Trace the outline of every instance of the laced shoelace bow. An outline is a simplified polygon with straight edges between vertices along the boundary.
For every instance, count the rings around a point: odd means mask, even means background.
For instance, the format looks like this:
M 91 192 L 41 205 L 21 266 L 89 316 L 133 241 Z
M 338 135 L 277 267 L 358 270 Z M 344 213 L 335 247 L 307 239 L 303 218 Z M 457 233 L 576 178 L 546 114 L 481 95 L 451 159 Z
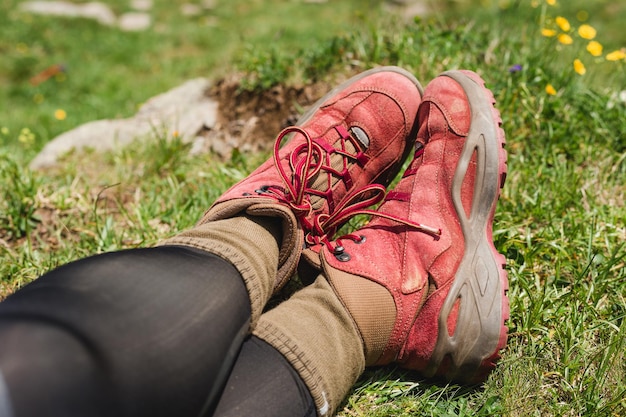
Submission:
M 327 191 L 312 189 L 308 185 L 318 174 L 323 169 L 340 177 L 346 182 L 346 187 L 351 189 L 351 181 L 345 165 L 342 173 L 323 163 L 324 156 L 329 152 L 310 137 L 307 131 L 297 126 L 292 126 L 283 130 L 277 138 L 274 147 L 274 164 L 286 188 L 267 187 L 264 191 L 280 201 L 289 205 L 296 216 L 301 221 L 305 234 L 305 244 L 310 245 L 323 244 L 329 247 L 333 252 L 342 251 L 341 239 L 360 241 L 361 237 L 355 234 L 342 235 L 334 244 L 331 240 L 338 229 L 350 219 L 358 215 L 368 215 L 382 217 L 437 237 L 441 234 L 441 230 L 367 208 L 382 202 L 387 196 L 385 187 L 379 184 L 371 184 L 349 192 L 335 208 L 332 204 L 332 188 L 330 182 Z M 279 150 L 285 136 L 292 133 L 300 133 L 306 141 L 289 154 L 289 163 L 292 173 L 288 173 L 280 162 Z M 313 210 L 309 195 L 316 195 L 324 198 L 328 201 L 330 213 L 320 213 L 313 216 L 311 222 L 307 218 Z M 333 152 L 355 159 L 358 163 L 363 164 L 367 161 L 367 156 L 360 151 L 355 155 L 347 153 L 345 150 L 332 148 Z M 344 140 L 349 137 L 348 131 L 336 128 Z
M 356 154 L 349 153 L 345 148 L 345 143 L 338 149 L 322 142 L 318 142 L 311 138 L 307 131 L 297 126 L 285 128 L 278 136 L 274 145 L 273 161 L 285 187 L 267 186 L 261 191 L 288 205 L 300 221 L 307 235 L 311 233 L 319 233 L 324 226 L 317 218 L 320 214 L 310 216 L 314 210 L 310 200 L 311 196 L 321 197 L 327 201 L 330 213 L 336 211 L 332 194 L 331 174 L 341 179 L 349 190 L 352 186 L 352 179 L 348 170 L 348 158 L 363 166 L 370 158 L 359 149 L 359 145 L 352 144 L 358 150 Z M 286 136 L 293 133 L 301 134 L 304 138 L 304 142 L 295 148 L 290 154 L 288 158 L 290 173 L 283 166 L 279 153 L 281 144 Z M 322 169 L 329 174 L 328 178 L 327 189 L 323 191 L 309 186 L 317 177 Z M 328 156 L 332 153 L 343 156 L 343 164 L 342 171 L 335 170 Z M 339 134 L 342 141 L 349 140 L 355 142 L 346 129 L 340 125 L 334 128 Z
M 312 140 L 308 132 L 296 126 L 292 126 L 285 129 L 279 134 L 274 144 L 273 161 L 285 187 L 284 190 L 274 186 L 268 187 L 266 191 L 282 202 L 288 204 L 296 216 L 302 220 L 305 217 L 314 209 L 307 195 L 307 185 L 311 179 L 315 178 L 322 168 L 322 161 L 323 151 L 320 145 Z M 292 171 L 291 175 L 287 173 L 280 161 L 279 151 L 284 138 L 291 133 L 299 133 L 304 136 L 305 142 L 296 148 L 289 156 L 289 164 Z

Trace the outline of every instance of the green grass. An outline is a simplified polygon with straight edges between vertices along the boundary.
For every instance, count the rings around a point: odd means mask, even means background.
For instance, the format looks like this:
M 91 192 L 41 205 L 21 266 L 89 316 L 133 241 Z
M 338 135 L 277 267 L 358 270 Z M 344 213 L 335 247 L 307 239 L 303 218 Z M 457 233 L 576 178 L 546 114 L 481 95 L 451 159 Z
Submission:
M 66 33 L 56 19 L 33 18 L 37 25 L 24 25 L 24 16 L 0 13 L 3 29 L 0 50 L 6 58 L 0 64 L 0 127 L 6 126 L 0 159 L 0 297 L 62 263 L 98 252 L 149 245 L 193 224 L 218 194 L 257 166 L 267 155 L 237 155 L 226 163 L 204 156 L 187 156 L 187 146 L 169 137 L 103 155 L 68 156 L 61 171 L 34 174 L 24 166 L 47 139 L 79 122 L 99 118 L 131 115 L 141 101 L 191 77 L 243 69 L 248 74 L 246 87 L 254 91 L 281 81 L 299 83 L 345 75 L 377 65 L 398 64 L 414 72 L 425 83 L 442 71 L 456 67 L 477 70 L 493 90 L 503 117 L 509 155 L 509 174 L 497 212 L 493 235 L 498 249 L 507 256 L 511 303 L 510 338 L 499 366 L 482 388 L 436 384 L 394 367 L 367 370 L 339 412 L 339 416 L 626 416 L 626 161 L 626 104 L 618 98 L 626 83 L 625 62 L 606 62 L 585 54 L 583 40 L 574 37 L 575 44 L 561 47 L 553 38 L 543 38 L 538 30 L 559 14 L 577 25 L 578 2 L 533 9 L 525 2 L 509 2 L 509 8 L 484 7 L 454 18 L 441 14 L 406 24 L 381 12 L 373 19 L 341 3 L 341 16 L 326 33 L 312 35 L 332 19 L 322 10 L 308 6 L 306 24 L 280 28 L 289 21 L 283 13 L 299 11 L 296 1 L 269 11 L 258 2 L 224 2 L 222 10 L 188 21 L 169 13 L 162 2 L 155 12 L 164 25 L 163 33 L 122 35 L 86 22 L 74 22 Z M 626 7 L 600 1 L 584 4 L 607 52 L 625 45 L 620 23 L 606 16 L 624 16 Z M 40 69 L 63 58 L 69 63 L 65 81 L 55 80 L 37 90 L 22 81 Z M 230 33 L 208 30 L 203 23 L 212 14 L 222 17 Z M 73 42 L 76 37 L 91 34 L 104 40 L 98 45 Z M 583 59 L 588 73 L 581 77 L 573 71 L 572 60 Z M 14 47 L 19 41 L 27 44 L 33 68 Z M 69 117 L 61 123 L 52 117 L 55 108 L 65 108 Z M 19 142 L 20 129 L 29 127 L 37 138 L 29 145 L 28 134 Z M 38 92 L 46 98 L 39 104 L 31 101 Z M 557 95 L 546 94 L 547 84 L 554 85 Z M 516 64 L 522 65 L 522 71 L 508 72 Z
M 180 12 L 180 6 L 188 1 L 156 1 L 152 11 L 153 25 L 149 31 L 128 33 L 84 19 L 64 19 L 21 13 L 17 8 L 18 0 L 0 0 L 0 55 L 0 106 L 3 110 L 0 120 L 0 127 L 7 127 L 12 135 L 0 136 L 0 145 L 10 146 L 22 128 L 28 128 L 35 133 L 33 152 L 58 134 L 88 121 L 105 118 L 127 117 L 133 114 L 142 102 L 193 77 L 215 77 L 233 70 L 229 63 L 240 51 L 257 49 L 261 45 L 271 45 L 286 52 L 313 39 L 323 39 L 347 31 L 361 21 L 365 10 L 376 10 L 380 0 L 342 1 L 337 5 L 302 4 L 298 2 L 270 1 L 220 1 L 215 9 L 206 10 L 198 17 L 185 17 Z M 63 64 L 67 71 L 37 86 L 29 84 L 30 78 L 56 64 Z M 117 0 L 108 2 L 117 15 L 129 11 L 128 1 Z M 68 117 L 61 121 L 55 119 L 54 111 L 64 109 Z M 316 20 L 306 19 L 310 13 L 315 13 Z

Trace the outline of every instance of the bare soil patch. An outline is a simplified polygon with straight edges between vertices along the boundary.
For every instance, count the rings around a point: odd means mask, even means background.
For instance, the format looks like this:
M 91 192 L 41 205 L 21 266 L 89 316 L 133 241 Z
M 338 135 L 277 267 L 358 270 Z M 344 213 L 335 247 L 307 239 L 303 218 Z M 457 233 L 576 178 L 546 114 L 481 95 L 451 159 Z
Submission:
M 295 123 L 302 112 L 330 90 L 330 86 L 324 82 L 300 86 L 277 85 L 266 91 L 245 91 L 240 88 L 241 80 L 241 75 L 232 75 L 216 82 L 209 90 L 207 94 L 219 103 L 216 127 L 205 133 L 208 144 L 213 152 L 227 157 L 229 149 L 236 148 L 243 152 L 269 150 L 273 144 L 276 137 L 281 130 Z

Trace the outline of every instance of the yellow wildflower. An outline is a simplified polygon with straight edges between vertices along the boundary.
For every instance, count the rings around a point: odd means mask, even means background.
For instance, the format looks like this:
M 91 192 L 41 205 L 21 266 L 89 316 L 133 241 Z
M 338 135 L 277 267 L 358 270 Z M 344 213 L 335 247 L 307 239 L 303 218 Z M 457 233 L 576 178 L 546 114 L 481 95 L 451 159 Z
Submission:
M 558 41 L 563 44 L 565 45 L 569 45 L 573 43 L 573 40 L 571 36 L 566 34 L 560 34 L 558 37 Z
M 18 137 L 18 141 L 26 146 L 29 146 L 34 143 L 35 137 L 34 133 L 28 128 L 22 128 L 20 132 Z
M 557 16 L 555 20 L 557 22 L 556 23 L 562 31 L 566 32 L 570 31 L 571 27 L 569 21 L 565 18 L 561 16 Z
M 603 46 L 598 42 L 596 41 L 590 41 L 587 46 L 586 48 L 588 52 L 592 55 L 597 57 L 601 55 L 602 55 Z
M 531 3 L 531 7 L 533 8 L 537 8 L 539 5 L 539 1 L 537 0 L 532 0 Z
M 616 50 L 606 55 L 606 59 L 610 61 L 618 61 L 624 59 L 626 59 L 626 52 L 623 50 Z
M 546 93 L 550 95 L 556 95 L 556 93 L 557 93 L 555 89 L 551 84 L 547 84 L 545 88 Z
M 552 37 L 556 35 L 556 31 L 555 30 L 543 28 L 542 30 L 541 28 L 541 34 L 545 37 Z
M 54 117 L 58 120 L 65 120 L 67 116 L 66 111 L 65 111 L 62 109 L 56 109 L 54 113 Z
M 556 0 L 546 0 L 546 3 L 551 6 L 554 6 L 556 4 Z
M 590 40 L 595 38 L 597 32 L 596 29 L 591 26 L 587 24 L 582 24 L 578 29 L 578 33 L 580 37 L 585 39 Z
M 586 73 L 586 69 L 583 63 L 579 59 L 575 59 L 573 64 L 575 72 L 579 74 L 579 75 L 583 75 Z

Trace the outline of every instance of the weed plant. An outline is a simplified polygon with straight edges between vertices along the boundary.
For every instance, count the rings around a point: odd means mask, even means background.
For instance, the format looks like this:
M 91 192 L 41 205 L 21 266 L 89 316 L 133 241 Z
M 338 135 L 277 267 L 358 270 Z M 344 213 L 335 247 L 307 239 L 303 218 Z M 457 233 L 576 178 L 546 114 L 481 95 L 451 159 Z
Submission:
M 440 14 L 407 22 L 386 14 L 361 21 L 361 28 L 318 40 L 311 40 L 299 48 L 242 48 L 233 63 L 248 73 L 244 89 L 263 89 L 287 79 L 293 82 L 340 78 L 376 65 L 400 65 L 414 72 L 424 84 L 446 69 L 467 68 L 481 73 L 496 96 L 507 136 L 509 174 L 496 215 L 493 233 L 497 249 L 506 255 L 510 286 L 511 314 L 508 346 L 496 371 L 480 387 L 464 387 L 425 380 L 418 375 L 392 367 L 367 370 L 339 411 L 339 416 L 611 416 L 626 416 L 626 211 L 625 60 L 606 60 L 607 55 L 624 47 L 604 33 L 614 33 L 610 23 L 596 24 L 593 20 L 604 2 L 590 3 L 588 23 L 597 29 L 596 41 L 606 46 L 600 57 L 586 51 L 587 39 L 578 36 L 577 5 L 518 1 L 486 9 L 481 13 L 452 19 Z M 3 151 L 0 167 L 0 298 L 59 264 L 95 253 L 131 247 L 147 246 L 190 226 L 222 191 L 256 167 L 267 155 L 238 155 L 226 164 L 210 157 L 187 156 L 187 147 L 172 137 L 137 145 L 105 155 L 67 155 L 63 169 L 43 175 L 25 169 L 29 132 L 21 143 L 17 139 L 20 129 L 4 133 L 6 140 L 23 144 L 24 151 Z M 542 35 L 542 29 L 563 30 L 557 23 L 558 15 L 570 21 L 572 44 L 563 44 L 555 37 Z M 586 74 L 579 74 L 573 64 L 575 58 L 584 62 Z M 618 4 L 615 14 L 625 13 Z

